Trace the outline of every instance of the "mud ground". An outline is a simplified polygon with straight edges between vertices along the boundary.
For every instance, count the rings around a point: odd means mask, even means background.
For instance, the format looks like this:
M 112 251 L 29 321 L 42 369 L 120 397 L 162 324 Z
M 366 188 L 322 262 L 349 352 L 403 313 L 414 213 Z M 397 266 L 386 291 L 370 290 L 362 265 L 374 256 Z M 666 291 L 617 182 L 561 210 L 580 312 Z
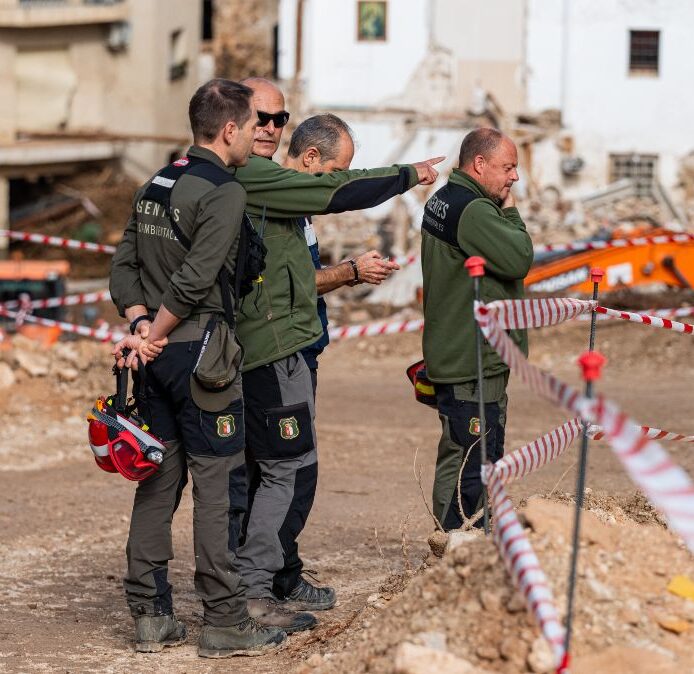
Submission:
M 321 360 L 318 390 L 318 422 L 320 473 L 317 500 L 300 544 L 307 567 L 317 571 L 321 581 L 335 585 L 340 600 L 335 610 L 320 614 L 321 624 L 311 633 L 292 636 L 282 652 L 258 658 L 238 658 L 231 661 L 208 661 L 197 658 L 195 644 L 200 625 L 200 606 L 193 589 L 190 487 L 174 522 L 176 559 L 170 564 L 177 614 L 190 625 L 189 644 L 157 655 L 135 655 L 132 650 L 132 624 L 123 599 L 121 581 L 133 485 L 119 477 L 98 471 L 89 454 L 84 416 L 95 396 L 110 391 L 105 358 L 95 358 L 88 377 L 61 390 L 50 378 L 24 379 L 0 396 L 0 672 L 223 672 L 290 672 L 316 653 L 342 647 L 340 637 L 390 573 L 417 566 L 428 551 L 426 540 L 433 528 L 412 469 L 416 449 L 425 497 L 429 500 L 440 424 L 434 412 L 414 402 L 403 369 L 419 357 L 420 335 L 405 335 L 333 344 Z M 691 394 L 694 371 L 691 338 L 643 326 L 600 323 L 597 343 L 610 359 L 600 388 L 644 424 L 694 435 L 694 399 Z M 587 341 L 587 324 L 576 323 L 532 333 L 532 360 L 567 380 L 578 382 L 575 360 Z M 526 392 L 517 380 L 511 383 L 507 452 L 564 422 L 567 415 Z M 628 499 L 635 490 L 605 444 L 596 442 L 591 449 L 588 483 L 593 490 Z M 576 447 L 553 464 L 515 485 L 511 492 L 516 501 L 540 491 L 572 492 Z M 667 446 L 685 468 L 694 469 L 692 444 Z

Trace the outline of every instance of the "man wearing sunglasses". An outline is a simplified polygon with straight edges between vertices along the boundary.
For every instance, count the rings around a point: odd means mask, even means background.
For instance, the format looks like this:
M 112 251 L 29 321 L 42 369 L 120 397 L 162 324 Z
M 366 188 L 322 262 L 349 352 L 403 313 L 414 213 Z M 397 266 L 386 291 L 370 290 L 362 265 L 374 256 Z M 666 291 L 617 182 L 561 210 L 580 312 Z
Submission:
M 279 626 L 288 633 L 313 627 L 317 620 L 309 613 L 295 613 L 287 608 L 315 610 L 330 608 L 336 603 L 334 589 L 316 587 L 304 579 L 296 540 L 303 528 L 314 500 L 317 477 L 317 455 L 314 424 L 315 413 L 311 373 L 300 350 L 315 343 L 324 334 L 316 310 L 316 272 L 302 227 L 306 216 L 371 208 L 419 184 L 432 185 L 439 173 L 433 168 L 443 157 L 414 164 L 366 170 L 343 170 L 312 174 L 287 169 L 272 161 L 289 117 L 282 92 L 269 81 L 253 77 L 242 82 L 252 89 L 259 120 L 250 161 L 235 176 L 247 190 L 247 211 L 267 247 L 266 268 L 256 294 L 248 295 L 239 310 L 237 331 L 245 350 L 243 382 L 249 495 L 241 542 L 237 552 L 239 569 L 248 587 L 247 593 L 249 614 L 265 625 Z M 354 268 L 354 280 L 358 280 L 358 270 Z

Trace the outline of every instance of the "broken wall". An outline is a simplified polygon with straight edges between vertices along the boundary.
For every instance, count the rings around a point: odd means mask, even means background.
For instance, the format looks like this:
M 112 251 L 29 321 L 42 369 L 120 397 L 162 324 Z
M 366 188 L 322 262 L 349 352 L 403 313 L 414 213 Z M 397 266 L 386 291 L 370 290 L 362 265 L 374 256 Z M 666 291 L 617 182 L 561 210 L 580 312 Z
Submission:
M 273 77 L 275 53 L 275 32 L 278 21 L 278 12 L 279 0 L 255 0 L 251 2 L 244 0 L 214 0 L 213 36 L 212 47 L 216 62 L 217 76 L 238 80 L 248 76 Z

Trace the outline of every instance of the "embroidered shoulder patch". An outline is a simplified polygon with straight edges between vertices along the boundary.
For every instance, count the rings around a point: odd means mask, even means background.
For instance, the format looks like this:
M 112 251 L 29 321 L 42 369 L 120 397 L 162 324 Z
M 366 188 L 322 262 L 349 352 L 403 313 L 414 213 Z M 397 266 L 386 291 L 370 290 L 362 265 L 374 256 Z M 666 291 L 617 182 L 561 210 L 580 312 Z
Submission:
M 293 416 L 288 418 L 283 418 L 279 420 L 280 437 L 285 440 L 292 440 L 299 436 L 300 431 L 297 419 Z
M 479 436 L 480 434 L 480 421 L 478 417 L 473 417 L 470 419 L 469 430 L 470 435 L 474 435 Z
M 224 416 L 219 416 L 217 419 L 217 433 L 219 437 L 230 437 L 234 435 L 236 430 L 235 423 L 233 415 L 228 415 Z

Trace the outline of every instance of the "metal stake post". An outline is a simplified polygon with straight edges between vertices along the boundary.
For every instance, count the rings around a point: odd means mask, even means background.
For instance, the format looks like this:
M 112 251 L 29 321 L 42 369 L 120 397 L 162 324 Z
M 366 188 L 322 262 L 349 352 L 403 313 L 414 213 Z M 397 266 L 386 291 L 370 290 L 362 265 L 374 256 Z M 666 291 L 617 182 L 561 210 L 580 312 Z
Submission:
M 572 621 L 578 558 L 580 542 L 580 532 L 581 518 L 584 501 L 589 441 L 588 434 L 589 424 L 584 420 L 580 458 L 576 489 L 576 503 L 573 532 L 572 551 L 567 598 L 565 645 L 565 652 L 569 654 L 572 626 Z M 589 351 L 584 353 L 579 359 L 585 383 L 585 397 L 589 399 L 593 398 L 593 381 L 600 377 L 600 370 L 606 359 L 599 353 L 594 351 L 596 328 L 596 313 L 592 312 L 589 341 Z M 593 300 L 597 302 L 600 283 L 605 273 L 599 268 L 592 268 L 591 273 L 591 279 L 593 283 Z
M 478 383 L 480 444 L 481 466 L 483 513 L 483 518 L 485 535 L 490 534 L 490 525 L 488 495 L 483 476 L 487 463 L 486 430 L 486 422 L 484 400 L 482 345 L 483 338 L 480 328 L 473 316 L 476 327 L 476 347 Z M 485 274 L 485 261 L 483 257 L 474 256 L 466 259 L 465 266 L 473 282 L 475 301 L 481 302 L 480 280 Z

